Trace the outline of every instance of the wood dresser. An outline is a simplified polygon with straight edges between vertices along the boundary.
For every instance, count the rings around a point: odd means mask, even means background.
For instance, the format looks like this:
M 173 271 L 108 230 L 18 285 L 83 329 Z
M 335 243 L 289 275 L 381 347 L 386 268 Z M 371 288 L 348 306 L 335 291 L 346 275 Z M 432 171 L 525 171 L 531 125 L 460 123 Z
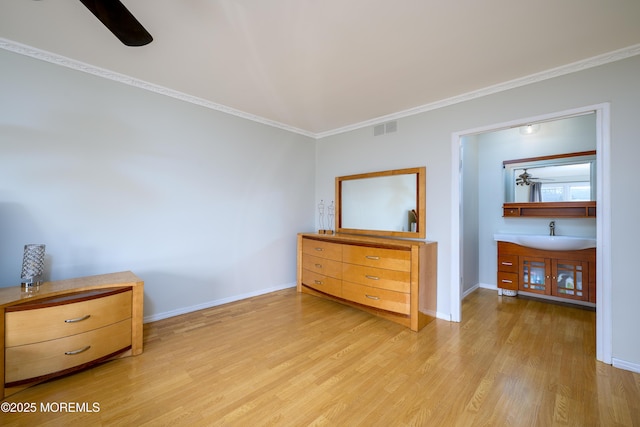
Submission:
M 144 282 L 130 271 L 42 283 L 39 287 L 27 288 L 18 286 L 0 289 L 0 339 L 4 351 L 0 354 L 0 370 L 3 380 L 0 390 L 0 399 L 8 396 L 34 384 L 89 367 L 113 358 L 141 354 L 143 350 L 143 294 Z
M 420 241 L 369 237 L 342 234 L 330 235 L 303 233 L 298 235 L 297 291 L 322 297 L 355 307 L 406 326 L 414 331 L 418 331 L 435 318 L 436 312 L 437 285 L 436 281 L 437 263 L 437 243 Z

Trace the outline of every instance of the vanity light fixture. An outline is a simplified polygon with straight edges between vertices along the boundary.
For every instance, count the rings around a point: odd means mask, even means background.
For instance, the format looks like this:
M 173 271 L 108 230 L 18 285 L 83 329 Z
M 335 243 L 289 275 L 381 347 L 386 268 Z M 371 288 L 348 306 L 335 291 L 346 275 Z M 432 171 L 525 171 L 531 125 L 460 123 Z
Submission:
M 528 124 L 520 127 L 520 134 L 525 135 L 530 135 L 534 134 L 538 132 L 540 128 L 540 124 Z

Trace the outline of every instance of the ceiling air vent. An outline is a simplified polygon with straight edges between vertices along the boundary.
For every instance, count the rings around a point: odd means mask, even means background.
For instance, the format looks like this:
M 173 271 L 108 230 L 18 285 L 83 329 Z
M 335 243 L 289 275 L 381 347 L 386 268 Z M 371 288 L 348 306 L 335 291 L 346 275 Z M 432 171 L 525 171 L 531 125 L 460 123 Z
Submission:
M 391 121 L 393 122 L 389 122 L 385 123 L 385 133 L 389 133 L 396 132 L 397 130 L 397 121 Z
M 388 133 L 392 133 L 397 131 L 397 121 L 392 121 L 383 124 L 377 125 L 374 128 L 374 136 L 379 136 Z

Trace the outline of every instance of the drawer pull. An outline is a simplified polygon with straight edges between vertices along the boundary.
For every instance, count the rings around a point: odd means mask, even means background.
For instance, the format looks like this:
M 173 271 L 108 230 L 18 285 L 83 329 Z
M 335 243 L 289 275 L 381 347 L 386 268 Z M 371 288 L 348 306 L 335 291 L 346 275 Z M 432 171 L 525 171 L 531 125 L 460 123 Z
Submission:
M 315 284 L 320 285 L 324 284 L 323 283 L 322 281 L 318 280 L 314 280 Z
M 323 251 L 324 249 L 320 247 L 316 247 L 315 250 L 318 251 Z
M 503 265 L 507 266 L 511 266 L 514 264 L 511 262 L 504 262 L 504 261 L 500 263 Z
M 69 319 L 65 320 L 65 323 L 76 323 L 87 319 L 90 318 L 91 315 L 89 314 L 84 316 L 72 319 Z
M 80 349 L 72 351 L 69 351 L 65 352 L 65 355 L 75 355 L 86 351 L 90 349 L 91 347 L 90 345 Z
M 373 300 L 377 300 L 381 299 L 379 297 L 367 294 L 365 294 L 366 297 Z
M 378 260 L 381 258 L 378 256 L 364 256 L 368 259 L 373 260 Z
M 320 269 L 321 267 L 322 269 L 322 264 L 315 264 L 315 267 Z
M 513 283 L 512 280 L 502 279 L 502 283 Z
M 367 278 L 373 280 L 379 280 L 379 277 L 375 276 L 367 275 L 364 276 Z

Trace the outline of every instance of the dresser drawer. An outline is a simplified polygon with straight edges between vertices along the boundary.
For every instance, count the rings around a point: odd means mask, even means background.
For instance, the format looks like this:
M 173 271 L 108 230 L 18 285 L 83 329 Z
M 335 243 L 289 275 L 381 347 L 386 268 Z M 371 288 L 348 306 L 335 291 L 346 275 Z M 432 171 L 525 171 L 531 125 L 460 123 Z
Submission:
M 519 284 L 519 275 L 516 273 L 502 272 L 498 272 L 498 288 L 512 290 L 518 290 Z
M 124 320 L 115 324 L 83 333 L 49 341 L 6 348 L 5 353 L 5 383 L 35 378 L 78 366 L 125 349 L 131 345 L 131 320 Z
M 410 294 L 393 291 L 361 285 L 345 281 L 343 282 L 342 293 L 343 298 L 365 305 L 385 310 L 408 315 L 410 312 Z
M 505 272 L 518 273 L 518 255 L 498 255 L 498 270 Z
M 132 317 L 132 294 L 130 290 L 112 295 L 88 300 L 41 308 L 13 311 L 5 313 L 5 346 L 10 347 L 46 341 L 81 333 L 115 323 Z
M 304 255 L 302 264 L 304 269 L 326 276 L 333 277 L 338 279 L 342 279 L 342 263 L 334 260 L 322 258 L 316 256 L 308 255 Z
M 411 252 L 407 250 L 402 250 L 345 245 L 343 251 L 343 262 L 353 264 L 362 265 L 400 271 L 410 271 L 411 265 Z
M 343 280 L 377 288 L 386 289 L 399 292 L 410 293 L 410 272 L 406 271 L 390 270 L 380 268 L 351 264 L 342 264 L 343 269 L 342 276 Z
M 338 279 L 322 275 L 305 269 L 302 273 L 302 281 L 304 285 L 324 293 L 336 296 L 341 298 L 342 281 Z
M 330 259 L 338 261 L 342 261 L 342 245 L 334 243 L 310 239 L 302 239 L 302 250 L 304 254 L 311 255 L 327 259 Z

